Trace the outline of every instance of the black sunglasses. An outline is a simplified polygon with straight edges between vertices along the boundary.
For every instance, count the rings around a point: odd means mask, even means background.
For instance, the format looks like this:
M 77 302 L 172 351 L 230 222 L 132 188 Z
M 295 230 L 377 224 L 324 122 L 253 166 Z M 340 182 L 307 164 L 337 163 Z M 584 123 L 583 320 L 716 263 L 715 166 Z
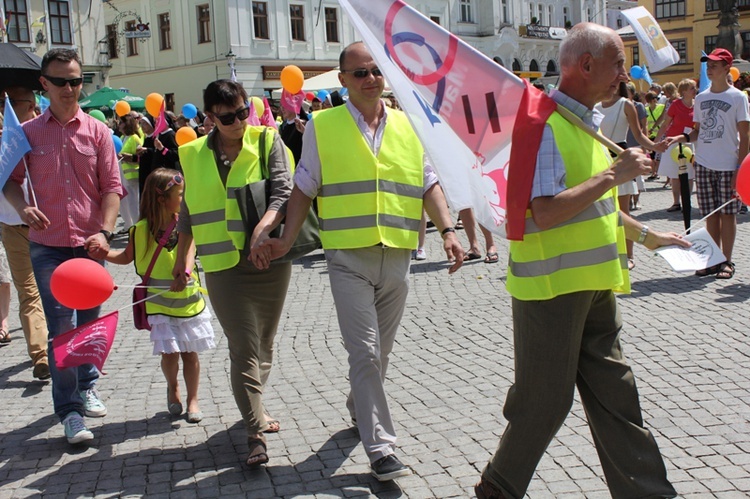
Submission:
M 82 77 L 73 78 L 69 79 L 58 77 L 54 77 L 45 75 L 41 75 L 46 79 L 54 85 L 58 87 L 65 87 L 67 83 L 73 87 L 77 87 L 79 86 L 84 82 Z
M 234 112 L 225 113 L 220 115 L 214 114 L 214 117 L 224 125 L 226 126 L 231 125 L 235 122 L 235 119 L 242 121 L 246 120 L 249 116 L 249 104 L 244 107 Z
M 374 77 L 381 77 L 383 76 L 382 72 L 379 68 L 375 68 L 370 70 L 363 68 L 359 68 L 354 70 L 340 70 L 341 73 L 350 73 L 356 78 L 360 79 L 365 78 L 370 74 Z

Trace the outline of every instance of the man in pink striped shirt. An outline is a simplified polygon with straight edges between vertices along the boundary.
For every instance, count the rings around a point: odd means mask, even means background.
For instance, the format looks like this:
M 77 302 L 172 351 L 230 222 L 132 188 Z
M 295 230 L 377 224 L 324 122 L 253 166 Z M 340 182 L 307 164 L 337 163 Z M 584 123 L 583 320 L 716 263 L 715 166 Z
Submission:
M 50 292 L 50 278 L 56 267 L 69 259 L 83 257 L 101 261 L 107 254 L 118 212 L 122 190 L 118 164 L 110 131 L 105 125 L 82 112 L 78 104 L 82 82 L 82 67 L 78 53 L 69 49 L 53 49 L 44 55 L 40 80 L 50 99 L 49 110 L 22 126 L 33 149 L 25 156 L 30 180 L 30 201 L 26 203 L 20 186 L 26 173 L 23 162 L 18 165 L 3 189 L 6 196 L 29 229 L 31 259 L 48 325 L 49 340 L 76 327 L 96 319 L 100 309 L 72 310 L 60 304 Z M 71 445 L 93 440 L 93 435 L 85 426 L 83 416 L 103 417 L 107 411 L 94 387 L 99 375 L 96 368 L 89 364 L 62 370 L 56 368 L 50 342 L 49 350 L 54 410 L 64 424 L 66 436 Z

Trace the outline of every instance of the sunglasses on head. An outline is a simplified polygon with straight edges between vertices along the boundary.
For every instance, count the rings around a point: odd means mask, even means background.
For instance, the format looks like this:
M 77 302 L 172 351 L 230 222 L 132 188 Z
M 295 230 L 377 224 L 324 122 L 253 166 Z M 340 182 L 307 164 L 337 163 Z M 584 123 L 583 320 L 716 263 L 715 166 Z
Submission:
M 249 116 L 249 104 L 244 107 L 234 112 L 225 113 L 220 115 L 214 114 L 215 118 L 224 125 L 232 125 L 235 121 L 235 119 L 242 121 L 246 120 Z
M 369 75 L 372 74 L 373 77 L 379 77 L 383 76 L 382 71 L 378 68 L 374 68 L 370 70 L 363 68 L 359 68 L 352 70 L 341 70 L 339 72 L 352 74 L 354 77 L 360 79 L 365 78 Z
M 45 75 L 42 75 L 44 78 L 54 85 L 58 87 L 64 87 L 69 83 L 71 87 L 76 87 L 80 86 L 83 82 L 83 78 L 81 77 L 66 79 L 67 78 L 49 76 Z
M 158 189 L 156 189 L 159 194 L 163 194 L 169 191 L 173 186 L 182 184 L 183 183 L 183 179 L 181 175 L 176 175 L 167 183 L 166 187 L 162 190 L 157 188 Z

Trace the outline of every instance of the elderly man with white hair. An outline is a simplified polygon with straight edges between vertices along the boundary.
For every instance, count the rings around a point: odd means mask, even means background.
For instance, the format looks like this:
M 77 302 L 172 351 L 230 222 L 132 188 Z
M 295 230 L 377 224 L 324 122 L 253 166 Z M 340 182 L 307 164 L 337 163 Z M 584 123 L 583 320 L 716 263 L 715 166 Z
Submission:
M 644 427 L 633 373 L 625 360 L 619 339 L 622 323 L 614 293 L 630 291 L 624 239 L 634 240 L 651 249 L 668 244 L 689 245 L 678 236 L 654 231 L 617 210 L 617 185 L 649 172 L 652 160 L 638 148 L 625 150 L 612 162 L 605 148 L 578 126 L 572 124 L 556 111 L 547 119 L 538 153 L 523 241 L 511 241 L 506 285 L 513 298 L 515 381 L 507 396 L 503 414 L 508 422 L 498 448 L 474 489 L 478 498 L 523 498 L 538 463 L 570 411 L 577 386 L 611 495 L 616 498 L 674 497 L 676 493 L 667 478 L 665 466 L 653 435 Z M 596 24 L 580 23 L 571 30 L 559 49 L 562 74 L 559 90 L 550 93 L 558 108 L 565 108 L 595 130 L 602 118 L 593 105 L 612 96 L 621 82 L 626 81 L 624 45 L 613 30 Z

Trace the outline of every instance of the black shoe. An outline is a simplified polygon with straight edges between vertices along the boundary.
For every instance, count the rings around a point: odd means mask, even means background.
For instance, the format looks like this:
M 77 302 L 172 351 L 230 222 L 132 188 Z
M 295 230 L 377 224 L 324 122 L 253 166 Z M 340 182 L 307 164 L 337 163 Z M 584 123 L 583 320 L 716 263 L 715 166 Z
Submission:
M 371 464 L 371 473 L 378 481 L 388 481 L 400 477 L 411 475 L 412 471 L 404 465 L 392 453 L 378 460 Z

